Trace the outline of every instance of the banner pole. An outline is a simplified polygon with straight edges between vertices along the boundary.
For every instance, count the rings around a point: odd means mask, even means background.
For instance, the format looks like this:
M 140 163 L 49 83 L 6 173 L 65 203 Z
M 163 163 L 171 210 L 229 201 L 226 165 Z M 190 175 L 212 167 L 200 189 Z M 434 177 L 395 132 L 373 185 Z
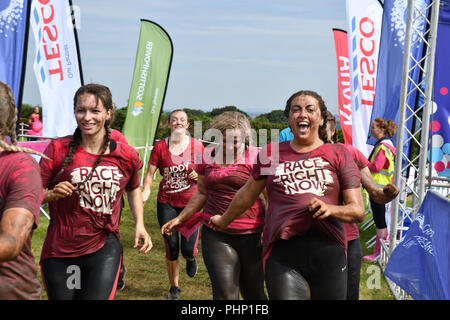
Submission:
M 19 133 L 19 128 L 20 118 L 22 106 L 23 92 L 25 80 L 26 72 L 26 65 L 28 48 L 28 44 L 30 20 L 30 14 L 31 0 L 26 0 L 26 5 L 27 9 L 26 16 L 25 30 L 24 39 L 23 53 L 22 62 L 22 67 L 20 84 L 18 98 L 16 102 L 17 111 L 16 134 L 17 136 Z

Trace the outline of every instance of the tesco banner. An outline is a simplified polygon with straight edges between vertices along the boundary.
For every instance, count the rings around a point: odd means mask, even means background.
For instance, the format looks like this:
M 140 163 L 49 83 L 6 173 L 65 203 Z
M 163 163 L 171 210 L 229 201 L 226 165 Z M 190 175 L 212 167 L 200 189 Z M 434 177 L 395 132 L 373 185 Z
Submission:
M 345 144 L 349 144 L 352 145 L 352 118 L 351 99 L 350 76 L 350 66 L 348 54 L 348 47 L 347 32 L 336 28 L 333 28 L 333 33 L 335 45 L 337 62 L 338 88 L 338 110 L 340 122 Z
M 353 145 L 357 148 L 367 157 L 368 157 L 373 146 L 366 144 L 370 128 L 370 121 L 373 107 L 375 92 L 379 46 L 382 22 L 382 16 L 383 10 L 380 4 L 377 0 L 346 0 L 348 32 L 348 42 L 350 66 L 350 80 L 352 112 L 352 133 Z
M 36 47 L 36 53 L 34 61 L 34 70 L 40 92 L 43 117 L 43 135 L 49 137 L 59 137 L 74 133 L 76 126 L 73 108 L 73 98 L 76 91 L 82 84 L 82 80 L 74 29 L 72 21 L 70 5 L 68 0 L 33 0 L 30 10 L 30 23 L 34 35 Z

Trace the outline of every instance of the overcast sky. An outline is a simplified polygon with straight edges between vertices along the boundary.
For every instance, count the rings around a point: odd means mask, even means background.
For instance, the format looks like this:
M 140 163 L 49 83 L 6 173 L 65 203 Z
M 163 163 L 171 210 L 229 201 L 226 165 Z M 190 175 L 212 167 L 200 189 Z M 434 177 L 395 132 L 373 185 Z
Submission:
M 209 111 L 213 108 L 233 105 L 245 111 L 263 113 L 276 109 L 283 109 L 286 101 L 291 94 L 302 89 L 311 89 L 321 94 L 331 111 L 337 114 L 337 83 L 336 60 L 332 28 L 346 29 L 345 0 L 339 0 L 185 0 L 133 0 L 121 1 L 99 0 L 72 0 L 80 19 L 78 34 L 84 82 L 96 82 L 110 87 L 114 100 L 119 107 L 126 106 L 133 73 L 141 18 L 151 20 L 161 25 L 171 37 L 174 47 L 172 66 L 163 110 L 185 107 Z M 23 103 L 40 104 L 39 92 L 33 71 L 33 58 L 35 54 L 34 38 L 30 31 L 25 88 Z

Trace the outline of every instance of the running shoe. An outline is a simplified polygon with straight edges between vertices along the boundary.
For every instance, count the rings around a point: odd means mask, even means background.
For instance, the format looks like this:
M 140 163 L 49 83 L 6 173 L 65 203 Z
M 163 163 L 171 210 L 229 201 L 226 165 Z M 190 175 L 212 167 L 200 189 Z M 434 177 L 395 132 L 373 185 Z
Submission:
M 178 300 L 180 299 L 180 295 L 181 291 L 179 287 L 173 286 L 171 286 L 169 291 L 168 298 L 170 300 Z
M 194 257 L 190 259 L 186 259 L 186 270 L 187 274 L 189 277 L 193 277 L 197 274 L 198 268 L 198 266 L 195 257 Z

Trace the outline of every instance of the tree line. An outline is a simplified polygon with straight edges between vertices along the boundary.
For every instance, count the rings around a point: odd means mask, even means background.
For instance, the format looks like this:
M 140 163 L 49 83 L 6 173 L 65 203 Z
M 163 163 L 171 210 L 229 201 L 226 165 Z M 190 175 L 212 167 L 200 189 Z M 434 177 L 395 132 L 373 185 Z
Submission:
M 197 109 L 185 108 L 178 108 L 185 111 L 189 118 L 190 125 L 189 129 L 191 136 L 194 136 L 194 124 L 197 120 L 202 122 L 202 134 L 209 128 L 213 118 L 222 113 L 228 111 L 237 111 L 244 114 L 248 117 L 252 129 L 256 130 L 257 136 L 256 135 L 257 141 L 255 141 L 257 145 L 264 144 L 272 141 L 271 128 L 280 131 L 288 126 L 287 119 L 284 114 L 284 110 L 275 110 L 261 114 L 253 118 L 244 111 L 234 106 L 226 106 L 224 107 L 215 108 L 210 111 L 205 111 Z M 160 117 L 158 130 L 156 135 L 156 139 L 162 139 L 168 136 L 170 132 L 168 125 L 168 119 L 170 111 L 164 112 L 163 110 Z M 115 110 L 115 116 L 111 127 L 122 132 L 127 112 L 127 107 Z M 27 123 L 29 117 L 33 111 L 34 106 L 27 104 L 22 104 L 20 122 Z M 343 143 L 343 136 L 341 131 L 338 127 L 338 140 Z M 265 135 L 261 135 L 260 130 L 265 129 L 267 133 L 267 139 Z M 42 109 L 41 111 L 41 120 L 42 118 Z

